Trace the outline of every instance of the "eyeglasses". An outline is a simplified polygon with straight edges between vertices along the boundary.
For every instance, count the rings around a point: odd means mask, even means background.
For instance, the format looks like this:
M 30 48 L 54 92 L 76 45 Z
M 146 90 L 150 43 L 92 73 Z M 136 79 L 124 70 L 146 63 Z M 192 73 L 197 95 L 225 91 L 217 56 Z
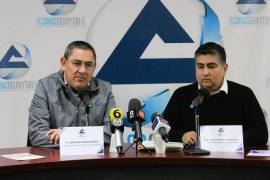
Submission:
M 82 63 L 83 64 L 86 70 L 90 70 L 94 68 L 95 66 L 95 62 L 90 61 L 84 62 L 83 62 L 80 60 L 70 60 L 69 62 L 71 63 L 72 67 L 79 69 L 82 67 Z

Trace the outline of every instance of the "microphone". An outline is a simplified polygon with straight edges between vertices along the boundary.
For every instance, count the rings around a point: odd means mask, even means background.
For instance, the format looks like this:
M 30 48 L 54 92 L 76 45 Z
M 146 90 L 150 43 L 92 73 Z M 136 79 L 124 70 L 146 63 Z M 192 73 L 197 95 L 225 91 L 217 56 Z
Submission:
M 153 115 L 152 113 L 151 119 L 152 125 L 152 129 L 154 133 L 159 133 L 164 141 L 167 143 L 169 140 L 168 132 L 169 132 L 171 128 L 167 120 L 164 119 L 162 115 L 161 115 L 156 112 Z
M 133 125 L 133 129 L 135 132 L 135 139 L 137 140 L 138 144 L 142 144 L 143 139 L 142 137 L 141 122 L 145 121 L 144 120 L 144 112 L 141 110 L 142 108 L 141 102 L 138 99 L 134 98 L 130 100 L 129 103 L 127 115 L 128 121 L 132 123 Z
M 209 90 L 204 88 L 200 89 L 199 89 L 197 93 L 197 95 L 191 103 L 190 108 L 193 109 L 193 108 L 198 106 L 198 105 L 203 103 L 204 99 L 210 95 Z
M 119 108 L 114 108 L 110 110 L 109 116 L 111 128 L 111 132 L 115 134 L 115 142 L 117 151 L 119 155 L 123 155 L 123 134 L 124 128 L 123 113 L 121 109 Z
M 90 110 L 91 105 L 92 107 L 90 100 L 91 95 L 92 95 L 90 90 L 88 86 L 84 87 L 79 90 L 79 97 L 83 102 L 85 106 L 85 110 L 86 122 L 86 126 L 88 126 L 88 118 L 90 117 L 88 117 Z
M 86 106 L 90 106 L 91 102 L 90 103 L 91 92 L 88 86 L 85 87 L 80 89 L 79 93 L 79 97 L 83 102 Z

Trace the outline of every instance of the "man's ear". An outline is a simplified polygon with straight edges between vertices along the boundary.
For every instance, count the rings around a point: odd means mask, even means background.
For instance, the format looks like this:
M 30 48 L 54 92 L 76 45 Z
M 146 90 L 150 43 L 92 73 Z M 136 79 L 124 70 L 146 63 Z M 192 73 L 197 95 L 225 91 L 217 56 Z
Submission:
M 65 71 L 65 65 L 67 62 L 66 58 L 62 57 L 60 60 L 60 64 L 62 72 L 63 71 Z
M 225 62 L 224 67 L 225 72 L 227 72 L 228 68 L 228 63 L 227 65 Z
M 95 60 L 95 64 L 93 72 L 94 71 L 95 71 L 97 64 Z

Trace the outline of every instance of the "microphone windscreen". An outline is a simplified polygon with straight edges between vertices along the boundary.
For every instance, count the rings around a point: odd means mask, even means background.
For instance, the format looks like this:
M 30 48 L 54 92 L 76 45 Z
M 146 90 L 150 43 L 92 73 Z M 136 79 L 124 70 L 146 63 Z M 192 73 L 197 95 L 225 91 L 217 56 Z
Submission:
M 209 90 L 204 88 L 202 88 L 198 90 L 198 95 L 202 95 L 203 96 L 208 97 L 210 94 Z
M 135 98 L 131 99 L 129 102 L 128 109 L 129 111 L 132 110 L 140 111 L 142 107 L 140 100 L 139 100 Z
M 85 101 L 87 101 L 91 100 L 90 99 L 91 92 L 88 86 L 84 87 L 79 90 L 79 98 L 86 104 L 90 103 Z

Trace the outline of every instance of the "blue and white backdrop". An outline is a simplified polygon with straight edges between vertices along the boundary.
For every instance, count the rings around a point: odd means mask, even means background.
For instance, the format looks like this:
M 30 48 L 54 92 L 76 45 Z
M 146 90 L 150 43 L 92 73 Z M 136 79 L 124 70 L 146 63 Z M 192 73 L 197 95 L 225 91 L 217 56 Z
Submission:
M 96 77 L 109 81 L 113 84 L 113 90 L 118 106 L 126 112 L 129 100 L 133 98 L 140 98 L 145 103 L 146 121 L 143 126 L 144 136 L 147 140 L 149 131 L 149 118 L 154 111 L 162 112 L 172 92 L 178 87 L 194 82 L 194 63 L 193 54 L 196 48 L 204 42 L 213 41 L 223 44 L 227 51 L 229 68 L 228 79 L 233 80 L 248 86 L 253 89 L 266 115 L 270 113 L 270 70 L 270 52 L 269 48 L 270 36 L 270 0 L 26 0 L 0 0 L 0 106 L 1 112 L 0 117 L 0 148 L 22 146 L 26 145 L 28 115 L 28 110 L 36 84 L 39 79 L 57 71 L 59 67 L 59 60 L 62 55 L 67 44 L 75 40 L 86 40 L 94 46 L 97 52 L 97 62 Z M 132 133 L 128 126 L 125 130 L 125 141 L 132 142 Z

